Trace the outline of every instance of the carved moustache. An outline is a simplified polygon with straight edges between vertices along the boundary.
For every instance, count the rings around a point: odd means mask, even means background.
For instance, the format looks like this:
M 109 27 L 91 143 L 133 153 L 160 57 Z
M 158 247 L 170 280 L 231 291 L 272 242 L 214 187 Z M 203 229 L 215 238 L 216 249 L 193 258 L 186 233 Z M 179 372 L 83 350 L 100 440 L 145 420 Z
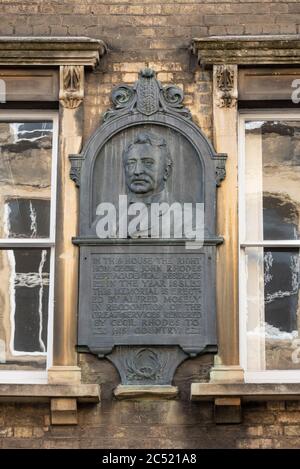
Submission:
M 138 177 L 135 176 L 131 177 L 130 181 L 131 183 L 138 182 L 144 182 L 151 183 L 152 181 L 150 177 Z

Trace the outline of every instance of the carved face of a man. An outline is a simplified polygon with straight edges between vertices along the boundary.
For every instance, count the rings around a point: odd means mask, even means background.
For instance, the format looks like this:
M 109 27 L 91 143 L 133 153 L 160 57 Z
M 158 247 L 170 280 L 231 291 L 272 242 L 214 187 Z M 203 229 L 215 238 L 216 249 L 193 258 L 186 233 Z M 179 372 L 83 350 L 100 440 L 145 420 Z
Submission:
M 144 195 L 146 196 L 158 194 L 164 189 L 166 180 L 168 178 L 171 165 L 171 161 L 168 152 L 165 140 L 153 134 L 148 133 L 144 133 L 138 135 L 134 141 L 127 148 L 123 156 L 124 160 L 126 183 L 130 191 L 142 197 Z

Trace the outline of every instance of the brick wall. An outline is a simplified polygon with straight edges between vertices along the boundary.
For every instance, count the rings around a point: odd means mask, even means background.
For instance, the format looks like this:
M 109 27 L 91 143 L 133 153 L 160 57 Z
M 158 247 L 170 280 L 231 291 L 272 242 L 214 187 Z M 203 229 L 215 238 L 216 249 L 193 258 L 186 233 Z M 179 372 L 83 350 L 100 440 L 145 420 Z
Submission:
M 112 397 L 112 392 L 119 382 L 118 372 L 107 360 L 99 360 L 89 355 L 82 355 L 80 364 L 85 382 L 100 383 L 102 388 L 102 404 L 79 404 L 79 426 L 51 426 L 49 408 L 48 404 L 0 404 L 0 448 L 177 448 L 299 448 L 300 438 L 300 401 L 277 401 L 253 403 L 244 403 L 243 408 L 243 424 L 228 425 L 215 425 L 213 418 L 213 403 L 193 402 L 189 401 L 190 381 L 207 381 L 212 357 L 208 355 L 190 360 L 178 368 L 174 380 L 180 391 L 179 399 L 173 400 L 130 400 L 118 401 Z
M 86 137 L 99 121 L 98 116 L 108 105 L 111 86 L 117 83 L 135 81 L 137 70 L 146 65 L 153 66 L 159 73 L 158 77 L 163 82 L 171 82 L 182 86 L 186 94 L 186 103 L 192 110 L 194 118 L 208 135 L 211 136 L 210 99 L 208 94 L 210 87 L 210 73 L 195 71 L 195 63 L 189 52 L 190 38 L 218 34 L 291 34 L 299 32 L 300 24 L 300 6 L 298 1 L 242 0 L 211 0 L 207 1 L 193 0 L 58 0 L 34 0 L 27 2 L 20 0 L 0 0 L 1 18 L 0 35 L 84 35 L 103 39 L 109 47 L 109 53 L 95 73 L 87 79 L 86 124 Z
M 37 404 L 33 406 L 17 404 L 13 405 L 0 404 L 0 448 L 157 448 L 299 448 L 300 432 L 300 403 L 292 401 L 287 402 L 249 403 L 244 406 L 244 420 L 242 425 L 216 425 L 212 422 L 213 404 L 203 403 L 193 404 L 187 401 L 155 401 L 148 400 L 119 402 L 106 400 L 100 405 L 81 406 L 79 412 L 79 426 L 50 426 L 48 405 Z
M 99 123 L 101 115 L 109 105 L 109 95 L 113 85 L 123 82 L 132 83 L 143 66 L 150 66 L 158 72 L 158 78 L 164 83 L 174 83 L 184 88 L 186 105 L 190 107 L 194 119 L 211 138 L 212 133 L 211 110 L 211 72 L 200 70 L 188 50 L 192 37 L 221 34 L 291 34 L 300 32 L 300 6 L 298 0 L 291 1 L 215 0 L 206 1 L 194 0 L 47 0 L 0 0 L 1 21 L 0 35 L 82 35 L 103 39 L 108 44 L 109 52 L 95 71 L 88 74 L 86 84 L 85 117 L 85 139 L 89 136 Z M 85 382 L 102 383 L 103 400 L 101 405 L 81 405 L 79 409 L 79 425 L 75 427 L 64 426 L 56 427 L 50 426 L 49 409 L 47 405 L 0 404 L 0 448 L 32 447 L 57 448 L 87 447 L 122 448 L 154 447 L 159 448 L 244 447 L 255 448 L 300 447 L 300 405 L 296 402 L 275 402 L 244 405 L 244 422 L 240 425 L 214 425 L 212 405 L 207 403 L 190 403 L 189 398 L 190 382 L 207 380 L 212 359 L 210 355 L 190 360 L 179 367 L 175 377 L 175 383 L 180 389 L 180 398 L 173 401 L 160 400 L 124 401 L 118 402 L 112 398 L 112 390 L 119 382 L 118 374 L 109 362 L 84 354 L 80 359 Z
M 190 38 L 218 34 L 291 34 L 299 32 L 300 24 L 300 6 L 298 0 L 280 1 L 262 0 L 258 1 L 248 0 L 161 0 L 34 0 L 27 2 L 20 0 L 0 0 L 1 18 L 0 35 L 84 35 L 103 39 L 109 47 L 109 53 L 96 72 L 88 77 L 86 90 L 87 94 L 85 113 L 85 136 L 89 135 L 99 122 L 99 116 L 109 104 L 109 95 L 112 85 L 122 82 L 133 82 L 136 78 L 136 73 L 145 65 L 155 68 L 161 81 L 176 84 L 184 88 L 186 103 L 191 109 L 195 120 L 210 137 L 211 135 L 211 102 L 209 94 L 211 83 L 211 75 L 207 72 L 194 71 L 196 64 L 189 52 Z

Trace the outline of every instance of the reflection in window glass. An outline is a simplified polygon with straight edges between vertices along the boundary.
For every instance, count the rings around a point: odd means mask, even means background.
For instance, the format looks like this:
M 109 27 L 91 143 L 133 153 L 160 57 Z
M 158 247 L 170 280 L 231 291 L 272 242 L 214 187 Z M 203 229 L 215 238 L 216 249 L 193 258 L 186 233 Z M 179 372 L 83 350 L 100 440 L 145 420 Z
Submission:
M 45 367 L 45 355 L 47 351 L 48 315 L 49 290 L 50 249 L 19 249 L 0 250 L 0 294 L 2 301 L 2 325 L 1 329 L 2 357 L 1 363 L 12 366 L 23 365 L 22 369 Z
M 51 190 L 52 167 L 54 154 L 53 125 L 51 118 L 44 121 L 37 119 L 13 122 L 3 119 L 0 123 L 0 234 L 1 241 L 0 256 L 0 371 L 7 372 L 12 379 L 20 379 L 16 371 L 44 371 L 51 361 L 47 354 L 49 348 L 48 339 L 48 326 L 51 310 L 51 302 L 50 265 L 54 254 L 53 237 L 55 220 L 50 220 L 52 198 L 55 192 Z M 28 112 L 28 119 L 34 116 Z
M 270 370 L 293 369 L 300 369 L 300 327 L 299 314 L 300 310 L 299 299 L 299 248 L 272 248 L 250 247 L 245 250 L 247 266 L 247 331 L 248 353 L 248 370 L 257 371 L 264 369 Z
M 28 122 L 22 123 L 0 122 L 0 216 L 3 221 L 0 225 L 0 238 L 49 238 L 50 220 L 51 176 L 51 165 L 53 130 L 53 122 Z
M 245 142 L 246 164 L 245 171 L 246 213 L 246 237 L 248 241 L 291 239 L 299 239 L 300 225 L 299 215 L 300 205 L 300 122 L 294 121 L 265 121 L 248 121 L 245 125 Z
M 36 199 L 23 199 L 19 198 L 11 199 L 7 198 L 5 202 L 4 211 L 4 223 L 5 233 L 8 238 L 47 238 L 49 235 L 49 225 L 50 221 L 49 217 L 50 209 L 50 200 Z

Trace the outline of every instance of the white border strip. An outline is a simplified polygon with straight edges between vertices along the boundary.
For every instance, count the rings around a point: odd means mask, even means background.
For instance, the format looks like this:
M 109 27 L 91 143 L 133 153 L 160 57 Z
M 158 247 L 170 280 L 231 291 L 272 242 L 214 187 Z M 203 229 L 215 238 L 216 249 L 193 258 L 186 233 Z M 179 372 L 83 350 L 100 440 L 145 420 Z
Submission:
M 239 115 L 238 132 L 238 145 L 239 149 L 238 168 L 239 205 L 238 209 L 239 217 L 239 268 L 240 272 L 239 279 L 239 306 L 240 310 L 239 319 L 240 366 L 245 370 L 244 378 L 246 383 L 300 383 L 300 368 L 297 370 L 268 370 L 253 372 L 247 371 L 247 295 L 246 284 L 245 247 L 292 247 L 300 247 L 300 240 L 285 240 L 281 241 L 275 240 L 269 240 L 258 242 L 247 242 L 245 239 L 245 145 L 245 137 L 244 126 L 246 120 L 281 120 L 300 121 L 300 116 L 299 111 L 284 111 L 268 110 L 259 112 L 255 111 L 240 111 Z
M 6 111 L 0 111 L 0 121 L 9 122 L 14 122 L 17 120 L 24 122 L 33 122 L 39 120 L 52 121 L 53 125 L 52 156 L 51 179 L 50 226 L 50 237 L 46 238 L 0 239 L 0 247 L 14 249 L 15 247 L 34 248 L 41 247 L 50 248 L 50 276 L 48 318 L 48 334 L 47 369 L 52 365 L 53 343 L 53 332 L 54 286 L 55 244 L 56 216 L 57 171 L 58 147 L 58 140 L 59 136 L 58 127 L 59 117 L 57 111 L 38 111 L 40 110 L 28 111 L 12 110 L 8 112 Z M 0 383 L 47 384 L 47 371 L 0 370 Z M 44 356 L 46 353 L 35 352 L 30 354 L 26 352 L 26 355 L 39 355 Z M 11 342 L 15 333 L 12 329 Z
M 47 371 L 31 371 L 11 370 L 3 371 L 5 370 L 0 370 L 0 384 L 47 384 Z

